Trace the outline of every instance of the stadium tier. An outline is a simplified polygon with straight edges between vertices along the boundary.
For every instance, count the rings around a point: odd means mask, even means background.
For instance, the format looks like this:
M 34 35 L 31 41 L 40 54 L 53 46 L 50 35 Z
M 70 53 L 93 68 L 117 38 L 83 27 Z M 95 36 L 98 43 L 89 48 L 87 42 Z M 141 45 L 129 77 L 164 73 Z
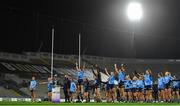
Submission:
M 26 52 L 22 54 L 2 53 L 0 53 L 0 72 L 1 70 L 0 78 L 1 76 L 0 85 L 0 97 L 30 97 L 29 84 L 30 79 L 31 81 L 31 76 L 33 75 L 37 76 L 37 82 L 47 81 L 47 77 L 50 76 L 51 71 L 50 70 L 50 63 L 51 63 L 50 59 L 50 54 L 48 53 L 38 53 Z M 168 60 L 164 59 L 162 60 L 134 59 L 123 59 L 104 57 L 92 56 L 88 56 L 84 55 L 86 56 L 82 56 L 82 64 L 84 65 L 85 77 L 87 77 L 91 82 L 92 85 L 94 80 L 93 74 L 91 69 L 91 65 L 97 64 L 101 70 L 104 70 L 105 66 L 107 68 L 109 72 L 114 71 L 114 62 L 115 64 L 116 62 L 119 67 L 123 63 L 126 69 L 126 73 L 130 74 L 130 75 L 134 73 L 141 73 L 145 72 L 146 69 L 151 69 L 154 74 L 153 73 L 153 78 L 157 78 L 157 73 L 160 72 L 169 71 L 173 74 L 176 74 L 176 76 L 180 76 L 180 72 L 176 71 L 180 69 L 179 62 L 180 64 L 179 60 Z M 77 82 L 76 77 L 77 79 L 76 68 L 75 70 L 75 65 L 78 60 L 78 56 L 74 55 L 65 55 L 55 54 L 54 57 L 54 73 L 59 77 L 60 85 L 63 85 L 63 81 L 64 75 L 68 75 L 70 76 Z M 42 99 L 47 98 L 46 94 L 47 90 L 47 85 L 44 85 L 38 84 L 37 89 L 37 96 Z M 101 71 L 101 78 L 103 82 L 106 82 L 108 78 L 104 71 Z M 61 88 L 61 98 L 64 98 L 63 88 L 62 90 Z M 102 93 L 103 96 L 106 93 Z M 116 83 L 117 85 L 117 80 Z M 93 96 L 92 94 L 91 97 Z

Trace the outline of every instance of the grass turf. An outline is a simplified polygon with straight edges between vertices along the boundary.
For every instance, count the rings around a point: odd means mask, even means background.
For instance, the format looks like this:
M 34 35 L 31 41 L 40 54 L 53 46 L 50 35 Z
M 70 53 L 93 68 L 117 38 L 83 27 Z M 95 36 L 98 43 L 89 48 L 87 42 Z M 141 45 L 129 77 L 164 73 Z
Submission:
M 172 106 L 180 106 L 180 104 L 178 103 L 57 103 L 41 102 L 37 103 L 25 102 L 0 102 L 0 106 L 140 106 L 138 105 L 145 106 L 167 106 L 165 105 Z

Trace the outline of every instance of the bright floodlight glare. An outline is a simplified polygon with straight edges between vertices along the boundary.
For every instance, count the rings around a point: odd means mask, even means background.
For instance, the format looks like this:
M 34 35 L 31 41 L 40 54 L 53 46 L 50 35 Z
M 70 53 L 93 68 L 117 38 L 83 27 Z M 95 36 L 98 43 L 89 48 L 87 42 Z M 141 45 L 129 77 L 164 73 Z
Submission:
M 133 21 L 136 21 L 137 19 L 137 21 L 141 19 L 143 14 L 142 8 L 141 4 L 136 2 L 133 2 L 129 4 L 128 7 L 127 14 L 129 19 Z

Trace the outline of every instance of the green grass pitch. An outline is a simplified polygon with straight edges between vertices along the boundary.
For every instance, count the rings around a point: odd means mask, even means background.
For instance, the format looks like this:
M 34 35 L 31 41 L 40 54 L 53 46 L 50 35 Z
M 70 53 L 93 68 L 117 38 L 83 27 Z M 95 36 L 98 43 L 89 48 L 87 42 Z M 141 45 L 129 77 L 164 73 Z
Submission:
M 0 102 L 0 106 L 168 106 L 166 105 L 171 106 L 180 106 L 180 104 L 178 103 L 55 103 L 41 102 L 37 103 L 25 102 Z

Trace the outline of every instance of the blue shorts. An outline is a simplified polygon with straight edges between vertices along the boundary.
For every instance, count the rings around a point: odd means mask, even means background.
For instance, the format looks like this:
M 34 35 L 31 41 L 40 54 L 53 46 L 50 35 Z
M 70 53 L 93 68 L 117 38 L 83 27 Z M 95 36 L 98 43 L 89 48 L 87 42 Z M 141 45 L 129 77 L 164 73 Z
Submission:
M 166 84 L 165 85 L 166 90 L 167 89 L 171 88 L 171 86 L 170 82 Z
M 89 88 L 87 87 L 85 87 L 84 92 L 88 92 Z
M 83 79 L 78 79 L 78 85 L 83 85 Z
M 173 87 L 173 91 L 179 91 L 179 88 L 177 87 Z
M 106 89 L 107 91 L 111 88 L 109 88 L 109 84 L 106 85 Z
M 125 92 L 131 92 L 131 89 L 125 89 Z
M 138 92 L 142 92 L 143 90 L 143 88 L 138 88 L 138 90 L 137 88 Z
M 71 91 L 68 93 L 72 94 L 76 92 L 75 91 Z
M 48 92 L 52 92 L 52 90 L 48 90 Z
M 114 84 L 109 84 L 109 89 L 113 89 L 114 88 Z
M 159 91 L 164 90 L 164 88 L 158 88 Z
M 145 88 L 147 90 L 152 90 L 152 86 L 150 85 L 146 85 Z
M 123 81 L 120 81 L 118 84 L 119 89 L 120 88 L 123 88 L 123 84 L 124 85 Z
M 99 83 L 95 83 L 94 86 L 96 88 L 100 88 L 100 84 Z
M 30 92 L 33 92 L 37 89 L 34 88 L 30 88 Z
M 137 92 L 137 88 L 132 88 L 131 91 L 133 92 Z

